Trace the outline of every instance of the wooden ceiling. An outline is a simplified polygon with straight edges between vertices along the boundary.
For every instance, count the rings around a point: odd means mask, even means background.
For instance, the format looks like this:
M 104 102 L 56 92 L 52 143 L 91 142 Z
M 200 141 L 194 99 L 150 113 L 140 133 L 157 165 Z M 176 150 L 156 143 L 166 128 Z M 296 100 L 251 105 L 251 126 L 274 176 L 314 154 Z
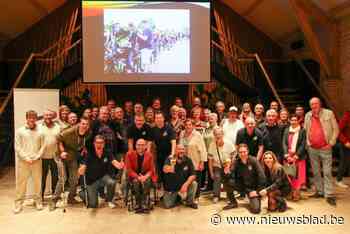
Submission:
M 219 0 L 222 2 L 232 8 L 236 12 L 243 17 L 257 28 L 279 44 L 282 44 L 301 32 L 296 18 L 288 0 Z M 309 0 L 322 11 L 331 17 L 336 19 L 350 14 L 350 0 Z
M 0 43 L 3 44 L 16 37 L 20 34 L 24 32 L 28 29 L 34 24 L 60 6 L 68 0 L 5 0 L 1 0 L 0 3 L 1 14 L 0 15 Z

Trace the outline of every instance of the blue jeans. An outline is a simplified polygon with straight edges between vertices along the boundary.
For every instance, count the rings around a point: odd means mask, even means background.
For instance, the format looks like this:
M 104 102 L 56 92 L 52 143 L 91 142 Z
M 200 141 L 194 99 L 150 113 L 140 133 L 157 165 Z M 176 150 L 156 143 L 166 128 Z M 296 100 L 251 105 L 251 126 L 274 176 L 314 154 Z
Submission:
M 178 193 L 179 192 L 174 192 L 164 191 L 163 201 L 164 205 L 164 207 L 168 209 L 174 207 L 176 204 Z M 200 189 L 198 188 L 197 187 L 197 183 L 198 182 L 194 181 L 189 185 L 187 193 L 186 202 L 188 204 L 192 204 L 194 201 L 197 189 Z
M 100 179 L 89 185 L 87 185 L 88 207 L 91 208 L 97 208 L 98 206 L 98 192 L 99 188 L 104 188 L 106 185 L 107 189 L 107 194 L 106 199 L 109 203 L 110 202 L 112 201 L 114 196 L 115 190 L 116 181 L 110 176 L 106 175 Z M 85 201 L 85 195 L 84 191 L 81 191 L 79 195 L 80 195 L 81 199 Z
M 332 150 L 326 150 L 316 149 L 309 147 L 308 146 L 308 151 L 310 159 L 312 169 L 314 177 L 314 183 L 319 194 L 323 194 L 326 197 L 332 197 L 333 195 L 332 171 Z M 321 168 L 320 164 L 322 161 L 323 179 L 322 179 L 321 175 Z

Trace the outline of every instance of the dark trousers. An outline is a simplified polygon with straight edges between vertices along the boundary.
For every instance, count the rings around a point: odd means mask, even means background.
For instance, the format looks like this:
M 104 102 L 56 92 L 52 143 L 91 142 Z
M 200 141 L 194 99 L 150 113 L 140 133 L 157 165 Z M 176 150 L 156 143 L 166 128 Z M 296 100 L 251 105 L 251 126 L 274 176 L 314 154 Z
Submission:
M 207 188 L 208 190 L 212 190 L 213 188 L 213 180 L 212 180 L 210 175 L 209 170 L 208 162 L 205 162 L 204 165 L 204 170 L 202 171 L 201 182 L 201 186 L 204 187 L 207 181 Z
M 202 186 L 201 181 L 202 171 L 197 171 L 197 170 L 195 171 L 196 175 L 196 180 L 197 184 L 198 184 L 196 193 L 195 198 L 199 198 L 200 194 L 200 187 Z
M 160 154 L 158 151 L 156 162 L 156 166 L 158 178 L 158 182 L 163 182 L 164 180 L 164 175 L 163 168 L 165 161 L 166 160 L 168 156 L 166 155 Z
M 146 199 L 147 197 L 150 193 L 151 185 L 152 187 L 152 182 L 150 178 L 149 178 L 143 183 L 139 182 L 141 181 L 134 180 L 132 183 L 133 189 L 134 194 L 135 193 L 137 207 L 138 205 L 139 207 L 146 203 Z
M 276 190 L 269 191 L 267 194 L 268 200 L 268 210 L 271 211 L 277 211 L 277 210 L 281 212 L 286 210 L 287 209 L 287 205 L 282 192 L 280 190 L 276 189 Z
M 42 182 L 41 186 L 42 196 L 44 196 L 44 193 L 46 188 L 46 184 L 47 176 L 49 172 L 49 169 L 51 172 L 51 191 L 52 195 L 55 191 L 55 190 L 58 180 L 58 171 L 56 161 L 55 163 L 54 159 L 42 159 Z
M 350 149 L 348 148 L 343 144 L 339 142 L 336 146 L 338 151 L 339 157 L 339 162 L 338 166 L 337 177 L 336 176 L 337 181 L 341 181 L 343 178 L 347 170 L 347 157 L 350 156 Z
M 228 198 L 230 202 L 235 203 L 237 202 L 234 196 L 234 190 L 238 191 L 240 194 L 244 194 L 245 196 L 245 189 L 237 186 L 231 183 L 228 183 L 228 181 L 224 181 L 223 186 L 224 184 L 224 190 L 226 191 L 227 195 Z M 261 209 L 261 201 L 260 196 L 256 197 L 249 197 L 249 195 L 248 194 L 249 204 L 249 211 L 252 213 L 256 214 L 260 213 Z

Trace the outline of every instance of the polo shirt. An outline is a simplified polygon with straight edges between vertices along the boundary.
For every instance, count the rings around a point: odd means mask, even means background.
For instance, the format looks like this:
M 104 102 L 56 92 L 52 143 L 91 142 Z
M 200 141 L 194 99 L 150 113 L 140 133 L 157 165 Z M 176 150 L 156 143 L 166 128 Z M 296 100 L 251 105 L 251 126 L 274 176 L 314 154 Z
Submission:
M 132 125 L 128 127 L 127 132 L 127 138 L 129 139 L 133 139 L 133 145 L 135 148 L 136 142 L 137 140 L 142 138 L 143 139 L 147 141 L 151 141 L 152 139 L 152 131 L 150 127 L 146 124 L 145 124 L 139 129 L 134 125 L 136 124 L 132 124 Z
M 249 154 L 253 156 L 257 156 L 259 146 L 263 145 L 263 137 L 262 133 L 259 129 L 255 128 L 252 135 L 249 135 L 246 128 L 242 129 L 240 129 L 237 134 L 236 143 L 238 145 L 243 143 L 248 145 L 249 153 Z
M 164 190 L 170 192 L 176 192 L 180 190 L 182 185 L 185 183 L 190 176 L 195 175 L 195 172 L 193 164 L 191 159 L 186 156 L 185 155 L 182 159 L 181 163 L 180 164 L 178 160 L 176 163 L 175 168 L 175 173 L 164 173 Z M 166 158 L 165 165 L 171 165 L 170 158 Z
M 176 134 L 174 130 L 169 124 L 165 124 L 162 128 L 155 127 L 151 130 L 153 130 L 153 139 L 157 148 L 157 151 L 158 155 L 162 156 L 163 158 L 169 156 L 171 153 L 171 142 L 172 140 L 176 140 Z

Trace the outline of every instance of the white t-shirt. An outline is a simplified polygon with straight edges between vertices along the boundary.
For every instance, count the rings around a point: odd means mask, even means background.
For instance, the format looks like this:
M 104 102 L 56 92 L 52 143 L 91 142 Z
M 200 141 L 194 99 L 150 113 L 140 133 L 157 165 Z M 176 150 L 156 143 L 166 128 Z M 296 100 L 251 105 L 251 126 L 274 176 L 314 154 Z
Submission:
M 224 119 L 223 122 L 222 126 L 224 134 L 224 140 L 233 144 L 236 145 L 236 140 L 237 134 L 239 130 L 245 127 L 242 121 L 238 119 L 232 123 L 232 122 L 229 121 L 229 119 Z
M 208 159 L 213 159 L 213 167 L 217 167 L 221 168 L 220 160 L 218 154 L 218 152 L 219 150 L 221 160 L 224 165 L 226 163 L 224 162 L 228 159 L 232 160 L 232 153 L 236 152 L 235 151 L 235 145 L 229 142 L 225 141 L 223 146 L 219 147 L 217 152 L 216 144 L 215 140 L 211 142 L 208 149 Z

